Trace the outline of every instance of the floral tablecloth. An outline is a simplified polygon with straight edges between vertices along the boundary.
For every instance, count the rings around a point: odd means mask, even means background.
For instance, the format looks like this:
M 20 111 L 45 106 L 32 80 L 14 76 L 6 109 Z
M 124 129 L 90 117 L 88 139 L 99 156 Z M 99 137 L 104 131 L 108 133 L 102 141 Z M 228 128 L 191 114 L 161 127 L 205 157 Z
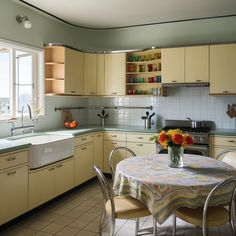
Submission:
M 118 163 L 116 169 L 114 184 L 114 191 L 119 195 L 123 195 L 128 194 L 140 200 L 146 204 L 152 214 L 161 225 L 178 207 L 185 206 L 195 208 L 204 204 L 207 195 L 214 186 L 225 179 L 232 177 L 236 177 L 236 173 L 235 169 L 227 164 L 215 159 L 201 156 L 185 154 L 183 160 L 184 164 L 184 168 L 173 168 L 169 167 L 169 162 L 167 154 L 159 154 L 150 156 L 129 158 Z M 217 205 L 226 203 L 229 199 L 227 193 L 233 188 L 225 187 L 222 191 L 218 192 L 212 200 L 210 205 Z

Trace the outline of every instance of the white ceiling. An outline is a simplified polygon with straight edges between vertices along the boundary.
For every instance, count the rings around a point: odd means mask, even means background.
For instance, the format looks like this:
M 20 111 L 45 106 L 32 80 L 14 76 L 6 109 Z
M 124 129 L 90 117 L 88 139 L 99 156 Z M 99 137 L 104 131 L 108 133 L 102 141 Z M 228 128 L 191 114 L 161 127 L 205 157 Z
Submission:
M 18 0 L 21 2 L 26 3 L 38 8 L 71 24 L 82 27 L 89 28 L 110 28 L 123 27 L 148 24 L 187 20 L 202 18 L 226 16 L 231 15 L 236 15 L 236 0 L 145 0 L 68 0 Z

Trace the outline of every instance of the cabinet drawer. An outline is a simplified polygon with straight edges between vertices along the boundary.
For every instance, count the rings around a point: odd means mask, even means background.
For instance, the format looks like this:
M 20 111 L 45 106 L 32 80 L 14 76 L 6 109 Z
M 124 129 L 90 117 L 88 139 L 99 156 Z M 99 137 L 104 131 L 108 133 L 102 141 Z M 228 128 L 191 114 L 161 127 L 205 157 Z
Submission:
M 218 136 L 214 136 L 216 137 L 212 137 L 212 146 L 227 146 L 236 147 L 236 136 L 224 136 L 220 137 Z
M 93 141 L 93 139 L 91 135 L 86 135 L 82 136 L 79 136 L 75 138 L 75 146 L 84 145 L 82 144 L 88 143 Z
M 8 154 L 0 156 L 0 169 L 2 169 L 12 167 L 20 164 L 27 163 L 28 161 L 28 151 L 26 150 L 24 151 L 16 152 L 12 152 Z
M 149 139 L 154 135 L 156 134 L 139 134 L 127 133 L 127 142 L 134 142 L 149 143 L 154 143 L 154 141 L 150 141 Z
M 108 140 L 109 142 L 109 140 L 116 141 L 126 141 L 126 133 L 112 132 L 108 132 L 104 133 L 104 140 Z

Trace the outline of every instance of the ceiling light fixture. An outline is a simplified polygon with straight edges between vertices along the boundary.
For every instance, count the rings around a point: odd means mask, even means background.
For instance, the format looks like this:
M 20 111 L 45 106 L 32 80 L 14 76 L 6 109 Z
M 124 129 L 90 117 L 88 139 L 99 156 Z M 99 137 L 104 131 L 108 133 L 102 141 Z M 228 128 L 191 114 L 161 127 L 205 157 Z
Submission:
M 16 16 L 16 20 L 19 24 L 20 23 L 24 22 L 24 28 L 29 29 L 32 27 L 32 23 L 30 21 L 27 16 L 21 17 L 23 16 L 18 15 Z

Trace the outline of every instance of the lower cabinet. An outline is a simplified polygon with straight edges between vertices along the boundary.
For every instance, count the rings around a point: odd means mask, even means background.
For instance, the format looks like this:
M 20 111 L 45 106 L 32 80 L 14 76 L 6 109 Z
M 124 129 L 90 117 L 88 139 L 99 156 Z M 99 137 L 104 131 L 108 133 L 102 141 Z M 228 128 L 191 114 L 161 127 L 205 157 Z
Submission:
M 29 173 L 29 210 L 34 208 L 48 201 L 62 193 L 63 193 L 74 187 L 74 157 L 69 159 L 65 160 L 52 165 L 35 170 Z
M 93 135 L 94 145 L 94 164 L 97 166 L 102 170 L 103 170 L 103 133 L 96 133 Z M 95 176 L 95 173 L 94 174 Z
M 225 150 L 236 150 L 236 136 L 232 136 L 214 135 L 215 136 L 211 136 L 211 156 L 214 158 L 216 158 L 219 153 Z
M 75 185 L 78 185 L 83 183 L 90 179 L 94 176 L 93 170 L 92 166 L 93 168 L 93 142 L 89 142 L 91 143 L 84 144 L 80 146 L 76 146 L 75 149 Z
M 0 225 L 5 223 L 10 220 L 26 212 L 28 207 L 28 164 L 23 166 L 9 169 L 0 173 L 0 184 L 1 188 L 0 201 Z

